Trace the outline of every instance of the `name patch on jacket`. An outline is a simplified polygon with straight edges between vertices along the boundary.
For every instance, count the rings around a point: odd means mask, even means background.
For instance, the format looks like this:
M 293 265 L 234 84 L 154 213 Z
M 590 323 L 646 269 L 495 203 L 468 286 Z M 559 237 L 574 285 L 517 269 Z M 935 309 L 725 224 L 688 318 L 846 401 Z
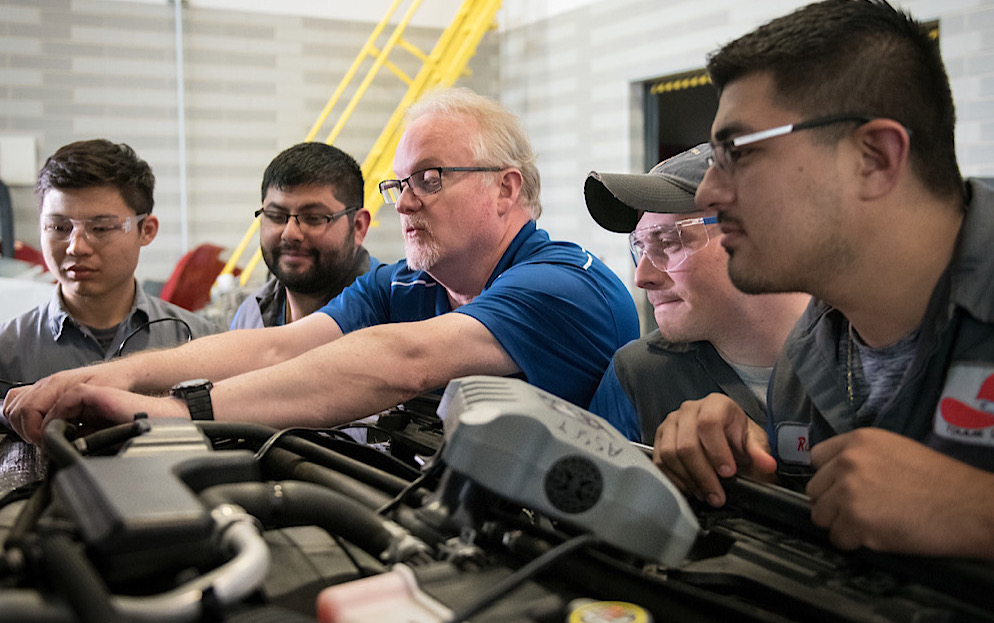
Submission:
M 988 446 L 994 446 L 994 364 L 961 364 L 952 365 L 947 375 L 945 385 L 935 413 L 934 422 L 934 433 L 940 437 L 961 443 Z
M 795 465 L 810 465 L 810 441 L 808 424 L 785 422 L 776 425 L 776 445 L 778 460 L 784 463 Z

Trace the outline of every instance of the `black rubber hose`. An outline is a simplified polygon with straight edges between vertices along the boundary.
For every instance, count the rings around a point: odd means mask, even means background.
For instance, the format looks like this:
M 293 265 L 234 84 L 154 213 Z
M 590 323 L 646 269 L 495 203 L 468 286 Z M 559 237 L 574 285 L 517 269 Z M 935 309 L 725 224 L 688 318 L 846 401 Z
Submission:
M 273 483 L 237 483 L 213 486 L 201 492 L 200 497 L 209 509 L 225 504 L 238 505 L 263 522 L 267 527 L 283 527 L 307 525 L 315 525 L 324 529 L 330 534 L 341 536 L 378 559 L 393 543 L 395 532 L 390 528 L 393 524 L 368 508 L 344 495 L 312 483 L 291 481 Z
M 66 598 L 71 607 L 83 623 L 112 623 L 122 620 L 111 603 L 110 594 L 99 573 L 82 554 L 66 535 L 54 534 L 37 539 L 37 545 L 41 551 L 45 574 L 57 592 Z
M 75 441 L 74 445 L 82 455 L 90 455 L 98 453 L 109 448 L 113 448 L 150 430 L 150 426 L 146 420 L 139 419 L 133 422 L 119 425 L 96 431 Z
M 57 419 L 49 423 L 43 430 L 44 446 L 50 458 L 61 467 L 70 467 L 81 460 L 81 456 L 74 446 L 66 437 L 66 433 L 69 429 L 68 423 L 64 420 Z
M 377 489 L 385 492 L 392 497 L 405 488 L 409 481 L 372 467 L 362 462 L 334 451 L 324 448 L 317 444 L 293 435 L 286 435 L 277 440 L 275 445 L 300 455 L 309 460 L 354 478 Z M 262 444 L 278 431 L 274 429 L 260 425 L 244 424 L 234 424 L 214 422 L 197 422 L 202 431 L 211 439 L 228 438 L 241 438 Z
M 4 549 L 7 550 L 15 547 L 22 548 L 35 528 L 38 520 L 50 503 L 52 498 L 51 491 L 51 479 L 47 478 L 42 484 L 31 496 L 21 509 L 3 545 Z
M 343 494 L 373 510 L 390 501 L 390 496 L 358 480 L 307 460 L 299 455 L 281 448 L 272 448 L 263 459 L 264 464 L 279 479 L 289 479 L 310 482 L 326 487 Z

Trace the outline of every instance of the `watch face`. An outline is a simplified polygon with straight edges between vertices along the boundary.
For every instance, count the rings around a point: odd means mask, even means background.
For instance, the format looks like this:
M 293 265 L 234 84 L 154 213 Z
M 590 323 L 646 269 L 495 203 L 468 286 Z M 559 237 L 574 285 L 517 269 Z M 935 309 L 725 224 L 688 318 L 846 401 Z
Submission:
M 171 395 L 186 401 L 192 420 L 213 420 L 213 412 L 210 394 L 213 385 L 208 379 L 195 379 L 176 384 L 171 390 Z
M 175 391 L 183 391 L 202 388 L 209 389 L 213 387 L 212 383 L 207 379 L 194 379 L 190 380 L 184 381 L 175 385 L 172 389 Z

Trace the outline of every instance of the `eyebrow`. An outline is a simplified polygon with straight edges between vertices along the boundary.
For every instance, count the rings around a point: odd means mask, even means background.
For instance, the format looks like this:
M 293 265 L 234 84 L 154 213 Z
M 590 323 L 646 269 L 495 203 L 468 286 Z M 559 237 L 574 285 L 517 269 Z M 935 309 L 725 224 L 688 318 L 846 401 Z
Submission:
M 437 158 L 431 158 L 418 161 L 415 165 L 413 165 L 407 176 L 402 176 L 398 174 L 398 177 L 407 177 L 421 171 L 434 168 L 443 167 L 444 165 L 440 164 Z
M 741 122 L 733 122 L 723 127 L 713 134 L 713 142 L 723 142 L 732 136 L 747 133 L 752 129 Z
M 304 204 L 299 207 L 300 213 L 318 208 L 319 209 L 330 209 L 336 211 L 329 206 L 321 202 L 312 202 Z M 272 201 L 267 203 L 262 207 L 267 208 L 273 208 L 285 211 L 285 212 L 289 213 L 289 209 L 278 203 Z
M 111 213 L 105 214 L 100 214 L 83 218 L 75 218 L 63 213 L 42 213 L 41 218 L 57 218 L 72 219 L 78 221 L 89 221 L 99 219 L 105 219 L 116 218 L 125 219 L 131 217 L 140 216 L 137 214 L 120 215 Z

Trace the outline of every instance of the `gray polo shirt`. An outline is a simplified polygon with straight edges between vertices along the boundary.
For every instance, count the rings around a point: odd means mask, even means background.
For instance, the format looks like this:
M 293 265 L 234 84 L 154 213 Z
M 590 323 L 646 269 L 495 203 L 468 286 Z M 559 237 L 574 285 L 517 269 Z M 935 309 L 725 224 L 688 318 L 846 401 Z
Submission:
M 17 382 L 32 382 L 56 372 L 110 359 L 116 355 L 121 344 L 127 340 L 120 354 L 125 355 L 145 349 L 176 346 L 194 338 L 223 331 L 224 327 L 199 315 L 147 294 L 136 283 L 136 297 L 130 314 L 119 326 L 110 346 L 103 350 L 89 328 L 76 322 L 63 307 L 57 286 L 49 302 L 0 325 L 0 379 Z
M 223 326 L 177 306 L 146 294 L 136 283 L 136 297 L 130 314 L 119 326 L 109 346 L 103 349 L 89 328 L 76 322 L 63 307 L 58 286 L 49 302 L 0 325 L 0 394 L 5 393 L 11 383 L 31 383 L 56 372 L 114 358 L 120 350 L 125 355 L 145 349 L 176 346 L 194 338 L 223 331 Z M 45 476 L 44 464 L 37 448 L 21 441 L 14 436 L 0 435 L 0 496 Z

